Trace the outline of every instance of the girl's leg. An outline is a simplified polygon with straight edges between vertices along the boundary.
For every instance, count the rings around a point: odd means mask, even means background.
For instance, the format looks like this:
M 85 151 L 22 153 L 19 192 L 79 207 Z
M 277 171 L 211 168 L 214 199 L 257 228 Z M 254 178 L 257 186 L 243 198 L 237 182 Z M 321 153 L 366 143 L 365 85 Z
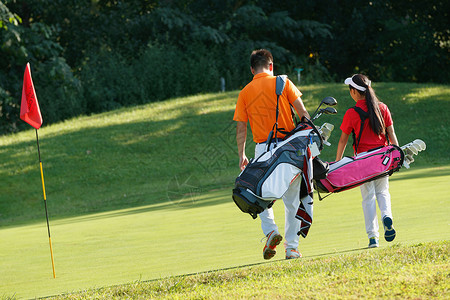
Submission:
M 360 186 L 361 194 L 363 199 L 362 201 L 362 205 L 364 216 L 366 229 L 366 233 L 368 234 L 369 239 L 373 237 L 379 238 L 379 229 L 376 211 L 376 202 L 374 182 L 368 182 Z
M 392 214 L 391 207 L 391 202 L 389 190 L 389 185 L 388 176 L 375 180 L 374 183 L 376 192 L 376 196 L 378 204 L 381 214 L 383 222 L 384 232 L 384 236 L 386 241 L 390 242 L 394 240 L 396 235 L 396 232 L 393 226 Z
M 374 184 L 376 197 L 382 218 L 387 217 L 385 216 L 392 218 L 391 204 L 391 200 L 389 190 L 389 185 L 388 176 L 386 176 L 379 179 L 378 179 L 373 182 Z

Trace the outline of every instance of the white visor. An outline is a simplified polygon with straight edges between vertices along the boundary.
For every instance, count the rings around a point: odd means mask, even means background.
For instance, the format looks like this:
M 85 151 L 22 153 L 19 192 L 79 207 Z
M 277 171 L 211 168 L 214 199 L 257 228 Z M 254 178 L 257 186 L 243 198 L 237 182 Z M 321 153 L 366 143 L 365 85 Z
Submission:
M 345 79 L 344 83 L 347 85 L 349 85 L 356 89 L 360 91 L 366 91 L 366 88 L 358 85 L 352 80 L 355 75 L 351 77 L 350 77 L 346 79 Z M 370 80 L 368 85 L 369 87 L 371 83 Z

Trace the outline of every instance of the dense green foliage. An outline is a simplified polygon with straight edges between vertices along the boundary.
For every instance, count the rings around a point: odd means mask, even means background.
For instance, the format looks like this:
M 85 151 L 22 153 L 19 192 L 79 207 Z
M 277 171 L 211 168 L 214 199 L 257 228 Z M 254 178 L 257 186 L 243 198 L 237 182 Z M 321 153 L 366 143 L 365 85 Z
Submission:
M 303 67 L 302 82 L 307 83 L 340 80 L 354 72 L 364 72 L 377 81 L 450 82 L 449 1 L 362 1 L 355 7 L 354 1 L 238 1 L 234 0 L 220 1 L 157 1 L 132 0 L 128 1 L 96 0 L 71 1 L 55 0 L 7 0 L 0 3 L 0 133 L 13 132 L 25 127 L 18 119 L 23 71 L 26 63 L 30 62 L 40 105 L 46 123 L 51 123 L 74 116 L 99 112 L 119 107 L 161 100 L 171 97 L 220 90 L 220 78 L 224 77 L 227 90 L 240 88 L 251 79 L 248 69 L 248 57 L 252 49 L 266 47 L 275 55 L 276 73 L 286 73 L 295 78 L 295 68 Z

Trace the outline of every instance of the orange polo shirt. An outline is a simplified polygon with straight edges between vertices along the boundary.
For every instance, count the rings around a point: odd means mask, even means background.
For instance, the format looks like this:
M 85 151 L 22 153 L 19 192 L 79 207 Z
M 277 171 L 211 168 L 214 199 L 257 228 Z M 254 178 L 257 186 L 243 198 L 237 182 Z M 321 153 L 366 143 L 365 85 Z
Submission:
M 276 113 L 277 97 L 275 89 L 276 87 L 276 77 L 263 72 L 255 75 L 252 81 L 243 88 L 239 94 L 233 120 L 245 122 L 249 119 L 254 142 L 257 143 L 265 142 L 276 121 Z M 280 97 L 279 102 L 278 128 L 284 128 L 285 131 L 290 131 L 294 129 L 294 125 L 291 113 L 290 106 L 294 101 L 303 95 L 290 80 L 287 80 L 283 93 Z M 280 138 L 284 137 L 284 134 L 278 133 L 276 137 Z

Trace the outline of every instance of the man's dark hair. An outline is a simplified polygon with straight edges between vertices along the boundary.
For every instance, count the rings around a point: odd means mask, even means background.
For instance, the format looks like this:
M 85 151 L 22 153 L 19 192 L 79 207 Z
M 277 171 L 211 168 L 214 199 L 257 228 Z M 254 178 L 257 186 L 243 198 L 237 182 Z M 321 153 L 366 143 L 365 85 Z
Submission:
M 269 50 L 264 49 L 260 49 L 258 50 L 254 50 L 251 55 L 251 66 L 252 68 L 257 70 L 261 68 L 269 68 L 269 65 L 273 63 L 273 57 Z

